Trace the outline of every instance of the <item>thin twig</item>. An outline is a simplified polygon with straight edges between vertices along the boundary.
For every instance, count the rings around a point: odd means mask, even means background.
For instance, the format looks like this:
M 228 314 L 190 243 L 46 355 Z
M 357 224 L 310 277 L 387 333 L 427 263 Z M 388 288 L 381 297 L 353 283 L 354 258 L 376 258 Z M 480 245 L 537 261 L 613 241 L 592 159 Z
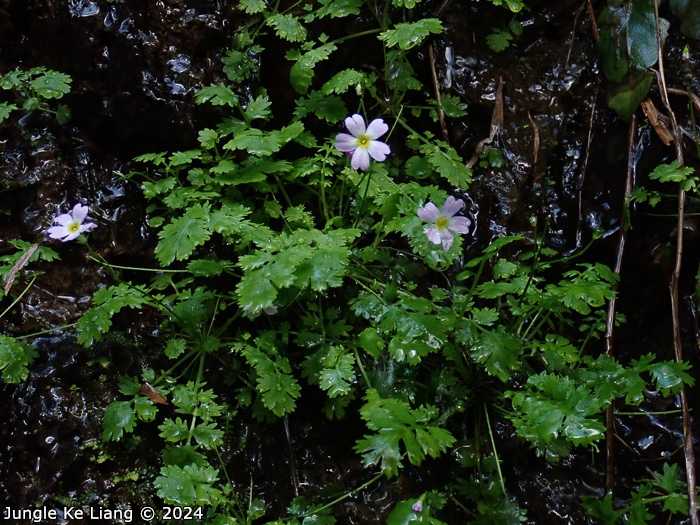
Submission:
M 685 197 L 685 192 L 682 185 L 679 185 L 678 198 L 678 214 L 676 247 L 674 268 L 672 273 L 670 287 L 672 313 L 674 352 L 676 361 L 682 361 L 682 342 L 680 321 L 679 290 L 679 284 L 682 264 Z M 690 420 L 690 414 L 686 391 L 684 387 L 680 393 L 684 436 L 683 445 L 685 458 L 686 476 L 689 504 L 689 515 L 691 525 L 700 525 L 700 514 L 698 510 L 697 481 L 695 466 L 695 457 Z M 659 69 L 657 76 L 659 84 L 661 97 L 671 120 L 671 127 L 675 140 L 676 159 L 683 166 L 682 136 L 677 120 L 669 102 L 664 73 L 661 34 L 659 22 L 658 4 L 654 2 L 657 36 L 657 42 Z
M 431 68 L 431 73 L 435 95 L 435 97 L 438 107 L 438 115 L 443 138 L 449 146 L 449 135 L 446 124 L 444 111 L 442 107 L 439 81 L 438 79 L 435 64 L 433 44 L 430 44 L 428 49 L 429 53 L 429 60 Z
M 503 128 L 504 124 L 503 95 L 503 80 L 500 76 L 496 94 L 494 110 L 492 116 L 489 136 L 478 143 L 470 160 L 467 164 L 467 168 L 472 168 L 478 162 L 479 156 L 482 152 L 485 145 L 491 144 L 497 136 L 499 130 Z
M 600 84 L 598 83 L 594 97 L 592 102 L 591 111 L 589 119 L 589 128 L 587 138 L 586 150 L 581 171 L 581 179 L 579 184 L 578 199 L 578 219 L 576 237 L 576 244 L 575 249 L 578 249 L 582 245 L 581 238 L 582 237 L 581 228 L 583 220 L 582 207 L 583 195 L 583 190 L 590 154 L 590 147 L 592 142 L 592 138 L 594 126 L 595 109 L 596 109 L 598 95 L 600 90 Z
M 628 140 L 628 158 L 624 198 L 623 203 L 614 269 L 616 275 L 620 276 L 626 239 L 628 216 L 627 208 L 632 189 L 636 164 L 636 150 L 634 143 L 637 128 L 636 115 L 633 115 L 630 121 Z M 614 451 L 615 433 L 614 410 L 613 403 L 606 410 L 606 475 L 605 488 L 607 493 L 614 490 L 615 481 L 614 464 Z M 613 341 L 616 311 L 616 300 L 614 296 L 608 303 L 605 338 L 606 352 L 609 357 L 614 357 L 614 346 Z M 617 293 L 617 284 L 613 289 Z
M 594 40 L 598 43 L 600 39 L 600 32 L 598 27 L 594 9 L 592 4 L 592 0 L 587 0 L 587 5 L 589 14 L 589 18 L 591 22 L 592 29 Z

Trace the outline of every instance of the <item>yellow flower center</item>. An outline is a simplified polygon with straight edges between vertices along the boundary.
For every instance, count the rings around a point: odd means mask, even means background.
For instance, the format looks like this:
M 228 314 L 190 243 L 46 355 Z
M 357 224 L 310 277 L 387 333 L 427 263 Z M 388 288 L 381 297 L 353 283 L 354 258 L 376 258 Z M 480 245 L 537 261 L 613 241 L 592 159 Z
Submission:
M 435 224 L 438 229 L 444 229 L 448 226 L 449 222 L 449 221 L 446 217 L 442 216 L 436 220 Z
M 78 232 L 80 229 L 80 223 L 76 222 L 70 222 L 66 227 L 67 231 L 72 234 Z
M 357 137 L 357 139 L 358 147 L 362 148 L 366 148 L 370 145 L 371 139 L 369 135 L 363 134 Z

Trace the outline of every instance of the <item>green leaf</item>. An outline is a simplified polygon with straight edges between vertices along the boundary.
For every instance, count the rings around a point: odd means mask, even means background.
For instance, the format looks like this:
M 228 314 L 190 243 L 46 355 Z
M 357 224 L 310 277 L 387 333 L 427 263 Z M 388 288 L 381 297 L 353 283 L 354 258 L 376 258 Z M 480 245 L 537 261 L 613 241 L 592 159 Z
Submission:
M 169 418 L 164 420 L 164 421 L 158 428 L 160 432 L 159 436 L 169 442 L 174 443 L 188 439 L 189 435 L 189 426 L 182 418 L 178 417 L 174 420 Z
M 0 368 L 2 371 L 2 379 L 7 384 L 15 384 L 27 379 L 29 372 L 27 366 L 32 364 L 38 353 L 35 348 L 31 345 L 2 334 L 0 334 Z
M 121 284 L 99 289 L 93 296 L 94 306 L 86 311 L 77 323 L 78 335 L 78 342 L 87 348 L 96 340 L 100 340 L 103 334 L 107 332 L 111 326 L 111 317 L 125 307 L 138 308 L 148 301 L 144 286 L 135 286 L 128 283 Z
M 694 168 L 687 166 L 681 167 L 679 160 L 674 160 L 668 164 L 660 164 L 649 174 L 649 178 L 653 180 L 658 180 L 662 182 L 684 183 L 694 172 Z
M 245 109 L 245 113 L 250 120 L 261 119 L 267 119 L 271 114 L 270 108 L 271 104 L 267 96 L 259 96 L 248 103 Z
M 341 97 L 335 95 L 325 96 L 319 91 L 314 90 L 306 98 L 298 99 L 295 111 L 295 117 L 301 119 L 311 113 L 315 114 L 319 119 L 323 119 L 332 124 L 336 123 L 344 119 L 348 113 L 347 108 Z
M 614 502 L 612 493 L 608 492 L 602 500 L 592 496 L 582 496 L 581 500 L 583 506 L 591 517 L 602 520 L 604 525 L 617 525 L 618 519 L 624 515 L 627 511 L 626 509 L 616 510 L 613 509 Z
M 653 77 L 649 75 L 643 74 L 634 76 L 628 84 L 623 84 L 614 91 L 608 103 L 609 107 L 615 111 L 623 120 L 628 121 L 648 94 L 652 84 Z
M 513 37 L 509 31 L 501 30 L 493 27 L 493 33 L 489 34 L 486 38 L 486 42 L 489 48 L 495 52 L 500 52 L 505 50 L 509 46 L 511 41 Z
M 12 112 L 14 110 L 19 109 L 15 104 L 11 104 L 7 102 L 2 102 L 0 105 L 0 123 L 4 121 Z
M 209 102 L 213 105 L 218 106 L 225 105 L 236 108 L 239 104 L 237 95 L 229 88 L 223 85 L 211 85 L 201 89 L 195 96 L 195 101 L 199 104 L 206 102 Z
M 206 149 L 211 149 L 215 147 L 218 141 L 218 133 L 214 130 L 207 128 L 203 128 L 205 129 L 199 131 L 198 135 L 198 139 L 202 147 Z
M 160 470 L 161 475 L 155 479 L 154 485 L 158 490 L 157 495 L 164 500 L 167 504 L 183 506 L 200 506 L 215 507 L 220 503 L 222 495 L 219 489 L 214 488 L 214 483 L 218 482 L 218 471 L 210 466 L 187 465 L 182 468 L 176 465 L 166 465 Z
M 168 342 L 164 350 L 165 355 L 169 358 L 172 359 L 179 357 L 187 348 L 187 340 L 180 338 L 171 338 Z
M 467 103 L 462 102 L 460 98 L 449 93 L 441 93 L 441 105 L 440 107 L 444 112 L 447 117 L 454 118 L 458 118 L 466 115 Z M 437 101 L 430 101 L 436 105 L 437 105 Z
M 48 99 L 53 98 L 60 99 L 66 94 L 70 92 L 70 84 L 72 81 L 71 77 L 63 73 L 47 70 L 44 74 L 33 79 L 30 83 L 31 88 L 36 92 L 38 96 Z
M 321 90 L 325 95 L 329 95 L 333 93 L 340 94 L 346 93 L 351 86 L 362 84 L 365 77 L 364 73 L 351 69 L 346 69 L 337 73 L 323 85 Z
M 266 7 L 266 4 L 264 0 L 240 0 L 237 8 L 249 14 L 261 13 L 265 11 Z
M 274 361 L 269 357 L 259 350 L 251 347 L 246 347 L 242 352 L 249 364 L 254 367 L 257 374 L 257 384 L 256 388 L 261 395 L 264 406 L 274 414 L 280 417 L 294 410 L 296 404 L 295 400 L 300 396 L 301 389 L 295 378 L 290 374 L 291 368 L 288 360 L 281 356 L 275 356 Z
M 470 351 L 471 355 L 477 363 L 482 364 L 488 373 L 497 377 L 504 382 L 508 381 L 512 373 L 520 369 L 520 357 L 523 351 L 522 344 L 520 340 L 502 331 L 488 331 L 483 333 Z
M 213 423 L 200 423 L 193 429 L 192 434 L 197 443 L 211 449 L 215 449 L 223 444 L 223 431 L 215 428 L 217 426 Z
M 301 23 L 298 19 L 290 14 L 285 14 L 277 13 L 267 18 L 266 23 L 275 29 L 276 34 L 280 37 L 290 42 L 302 42 L 306 40 L 307 34 L 306 28 Z
M 386 43 L 388 47 L 393 47 L 397 45 L 402 50 L 410 49 L 420 44 L 430 33 L 437 34 L 441 34 L 444 29 L 439 19 L 433 18 L 425 18 L 416 22 L 408 23 L 400 23 L 396 24 L 395 29 L 388 30 L 381 33 L 378 38 Z
M 380 465 L 383 474 L 390 477 L 398 474 L 398 468 L 402 466 L 401 461 L 405 454 L 413 465 L 419 466 L 427 455 L 436 458 L 456 441 L 447 430 L 435 425 L 438 415 L 437 409 L 429 405 L 424 405 L 412 410 L 405 401 L 391 398 L 383 400 L 375 389 L 369 389 L 365 398 L 366 402 L 360 410 L 361 415 L 370 430 L 376 431 L 375 435 L 367 435 L 356 443 L 355 450 L 362 454 L 365 467 Z M 402 443 L 405 451 L 400 449 Z
M 187 270 L 200 277 L 214 277 L 220 275 L 228 270 L 232 269 L 233 265 L 230 261 L 224 260 L 202 259 L 188 261 Z
M 167 266 L 175 260 L 182 260 L 190 256 L 196 247 L 205 243 L 211 237 L 210 216 L 210 205 L 196 204 L 187 210 L 183 216 L 174 219 L 159 232 L 158 236 L 161 240 L 155 251 L 156 256 L 163 267 Z
M 128 432 L 132 432 L 135 427 L 136 421 L 133 409 L 130 402 L 124 401 L 117 401 L 110 403 L 106 410 L 103 421 L 104 430 L 102 434 L 102 441 L 109 441 L 111 440 L 116 441 L 120 440 L 124 431 Z
M 328 59 L 329 55 L 338 48 L 334 43 L 327 43 L 303 53 L 298 50 L 292 50 L 286 54 L 286 58 L 295 61 L 290 71 L 290 80 L 295 90 L 301 94 L 305 94 L 311 85 L 314 73 L 314 68 L 318 62 Z
M 64 104 L 59 104 L 57 108 L 56 115 L 56 119 L 59 124 L 65 124 L 70 121 L 71 117 L 71 113 L 69 107 Z
M 339 18 L 359 15 L 363 0 L 320 0 L 321 7 L 317 10 L 317 17 L 321 18 L 329 15 L 333 18 Z
M 435 170 L 454 187 L 463 189 L 467 189 L 471 183 L 472 177 L 472 171 L 466 165 L 455 149 L 439 141 L 432 143 L 421 146 L 420 150 L 426 157 Z
M 193 160 L 201 158 L 202 153 L 201 150 L 190 150 L 182 152 L 175 152 L 171 155 L 169 160 L 170 166 L 179 166 L 185 164 L 190 164 Z
M 223 148 L 229 150 L 241 150 L 256 156 L 268 156 L 275 152 L 279 151 L 281 146 L 280 142 L 275 135 L 264 133 L 259 129 L 255 128 L 251 128 L 242 131 L 236 134 L 233 139 L 226 143 Z
M 330 398 L 350 394 L 352 385 L 355 380 L 355 372 L 354 367 L 355 359 L 353 354 L 345 351 L 342 347 L 336 346 L 331 346 L 328 353 L 323 357 L 322 362 L 323 368 L 320 373 L 319 381 L 319 385 L 322 389 L 327 391 Z

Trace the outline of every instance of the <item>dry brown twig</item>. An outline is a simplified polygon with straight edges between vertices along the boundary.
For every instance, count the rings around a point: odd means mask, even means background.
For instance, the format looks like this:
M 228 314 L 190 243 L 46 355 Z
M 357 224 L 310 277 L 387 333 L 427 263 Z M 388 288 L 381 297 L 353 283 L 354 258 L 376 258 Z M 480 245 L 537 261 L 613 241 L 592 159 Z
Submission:
M 636 165 L 636 150 L 634 144 L 637 126 L 635 114 L 630 121 L 628 139 L 628 157 L 623 208 L 618 239 L 614 269 L 616 275 L 620 276 L 626 240 L 627 224 L 627 216 L 626 209 L 632 189 Z M 612 404 L 606 409 L 606 477 L 605 486 L 606 492 L 613 491 L 615 483 L 614 464 L 614 449 L 615 435 L 614 408 Z M 616 311 L 616 300 L 614 296 L 608 303 L 606 322 L 605 342 L 606 352 L 609 357 L 614 357 L 614 346 L 613 342 Z M 613 289 L 617 291 L 617 284 Z
M 676 361 L 682 361 L 682 342 L 680 321 L 679 284 L 682 264 L 683 246 L 683 234 L 685 218 L 685 190 L 679 184 L 678 199 L 678 211 L 675 262 L 671 278 L 670 288 L 672 315 L 674 352 Z M 680 393 L 683 427 L 683 445 L 685 460 L 687 488 L 689 501 L 689 516 L 691 525 L 700 525 L 700 514 L 698 510 L 697 482 L 695 466 L 695 456 L 693 444 L 689 407 L 686 389 L 682 388 Z M 658 4 L 654 2 L 657 36 L 658 61 L 659 65 L 657 76 L 661 97 L 670 119 L 676 154 L 677 161 L 683 166 L 682 132 L 670 104 L 665 79 L 660 26 L 659 21 Z
M 503 128 L 504 122 L 503 99 L 503 80 L 500 76 L 495 99 L 495 105 L 491 121 L 489 136 L 478 143 L 470 160 L 466 166 L 471 169 L 478 161 L 479 156 L 482 152 L 485 145 L 491 144 L 494 140 L 499 130 Z
M 441 130 L 444 141 L 449 145 L 449 134 L 447 129 L 444 110 L 442 108 L 440 88 L 435 65 L 434 53 L 434 49 L 431 43 L 428 49 L 429 55 L 429 60 L 431 67 L 431 73 L 436 101 L 438 106 L 438 113 Z

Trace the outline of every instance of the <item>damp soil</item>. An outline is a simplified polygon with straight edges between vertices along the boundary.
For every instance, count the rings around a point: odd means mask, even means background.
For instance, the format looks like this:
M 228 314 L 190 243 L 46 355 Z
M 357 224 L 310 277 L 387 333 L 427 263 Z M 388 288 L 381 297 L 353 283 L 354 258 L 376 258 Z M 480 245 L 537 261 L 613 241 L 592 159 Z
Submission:
M 195 105 L 192 96 L 201 86 L 224 81 L 220 60 L 244 19 L 235 2 L 220 0 L 159 0 L 145 4 L 131 0 L 6 0 L 0 4 L 0 72 L 42 66 L 67 73 L 73 78 L 71 94 L 63 101 L 72 109 L 72 120 L 62 127 L 46 114 L 34 113 L 0 123 L 0 255 L 12 252 L 9 238 L 37 242 L 58 212 L 79 201 L 90 203 L 99 227 L 90 234 L 92 247 L 118 265 L 150 267 L 155 238 L 146 225 L 145 203 L 138 188 L 120 176 L 134 169 L 131 158 L 145 152 L 185 149 L 196 143 L 197 129 L 218 119 L 213 109 Z M 469 104 L 467 117 L 446 121 L 450 142 L 466 160 L 489 133 L 500 80 L 503 84 L 503 122 L 491 145 L 503 151 L 507 162 L 500 168 L 476 165 L 474 182 L 467 195 L 476 229 L 465 250 L 475 253 L 493 238 L 509 233 L 532 233 L 533 223 L 547 224 L 546 242 L 563 253 L 576 253 L 596 235 L 603 235 L 586 257 L 612 265 L 615 258 L 628 160 L 628 125 L 611 112 L 584 1 L 533 1 L 529 12 L 518 15 L 525 31 L 498 55 L 484 44 L 491 27 L 505 27 L 512 15 L 487 3 L 426 1 L 421 10 L 439 14 L 447 30 L 432 40 L 435 69 L 441 86 Z M 77 345 L 72 331 L 33 338 L 39 355 L 24 383 L 0 386 L 4 415 L 0 430 L 0 502 L 19 508 L 109 501 L 111 508 L 141 507 L 154 503 L 154 489 L 142 481 L 158 474 L 161 440 L 144 425 L 137 438 L 101 445 L 101 416 L 107 404 L 119 397 L 117 377 L 158 365 L 159 318 L 151 311 L 120 317 L 113 336 L 87 350 Z M 283 515 L 285 506 L 294 496 L 293 469 L 303 493 L 310 495 L 364 483 L 367 475 L 351 448 L 363 429 L 359 420 L 329 424 L 316 406 L 301 406 L 287 420 L 263 426 L 242 409 L 234 416 L 222 455 L 244 493 L 252 481 L 254 493 L 273 506 L 267 516 Z M 628 319 L 616 332 L 616 355 L 623 361 L 652 351 L 664 360 L 672 358 L 670 305 L 668 291 L 675 222 L 671 208 L 666 219 L 633 212 L 617 307 Z M 533 524 L 591 524 L 580 505 L 581 495 L 603 496 L 604 454 L 577 451 L 556 466 L 526 453 L 505 419 L 493 423 L 508 489 Z M 24 335 L 75 322 L 98 287 L 109 282 L 109 275 L 87 260 L 81 246 L 50 244 L 61 254 L 62 264 L 46 264 L 32 289 L 0 321 L 3 334 Z M 682 429 L 679 415 L 637 415 L 617 417 L 617 489 L 622 498 L 663 461 L 680 456 Z M 379 482 L 333 509 L 341 524 L 383 523 L 394 503 L 441 484 L 446 475 L 438 461 L 407 470 L 395 479 Z M 692 279 L 698 267 L 698 225 L 688 221 L 681 296 L 686 358 L 697 368 L 697 316 Z M 674 157 L 648 125 L 640 125 L 634 136 L 636 174 L 641 184 L 652 167 Z M 697 61 L 672 62 L 667 67 L 669 86 L 685 88 L 688 72 L 697 93 Z M 264 80 L 288 69 L 275 42 L 268 42 L 268 55 L 260 57 Z M 431 57 L 425 45 L 412 54 L 414 66 L 430 87 Z M 678 409 L 678 399 L 650 396 L 640 410 L 666 412 Z M 290 87 L 280 83 L 270 94 L 276 106 L 295 99 Z M 666 54 L 680 58 L 683 42 L 674 41 L 672 31 Z M 448 502 L 454 523 L 465 522 L 460 509 Z M 697 409 L 697 391 L 690 389 L 691 408 Z M 687 120 L 682 100 L 678 102 L 680 120 Z

